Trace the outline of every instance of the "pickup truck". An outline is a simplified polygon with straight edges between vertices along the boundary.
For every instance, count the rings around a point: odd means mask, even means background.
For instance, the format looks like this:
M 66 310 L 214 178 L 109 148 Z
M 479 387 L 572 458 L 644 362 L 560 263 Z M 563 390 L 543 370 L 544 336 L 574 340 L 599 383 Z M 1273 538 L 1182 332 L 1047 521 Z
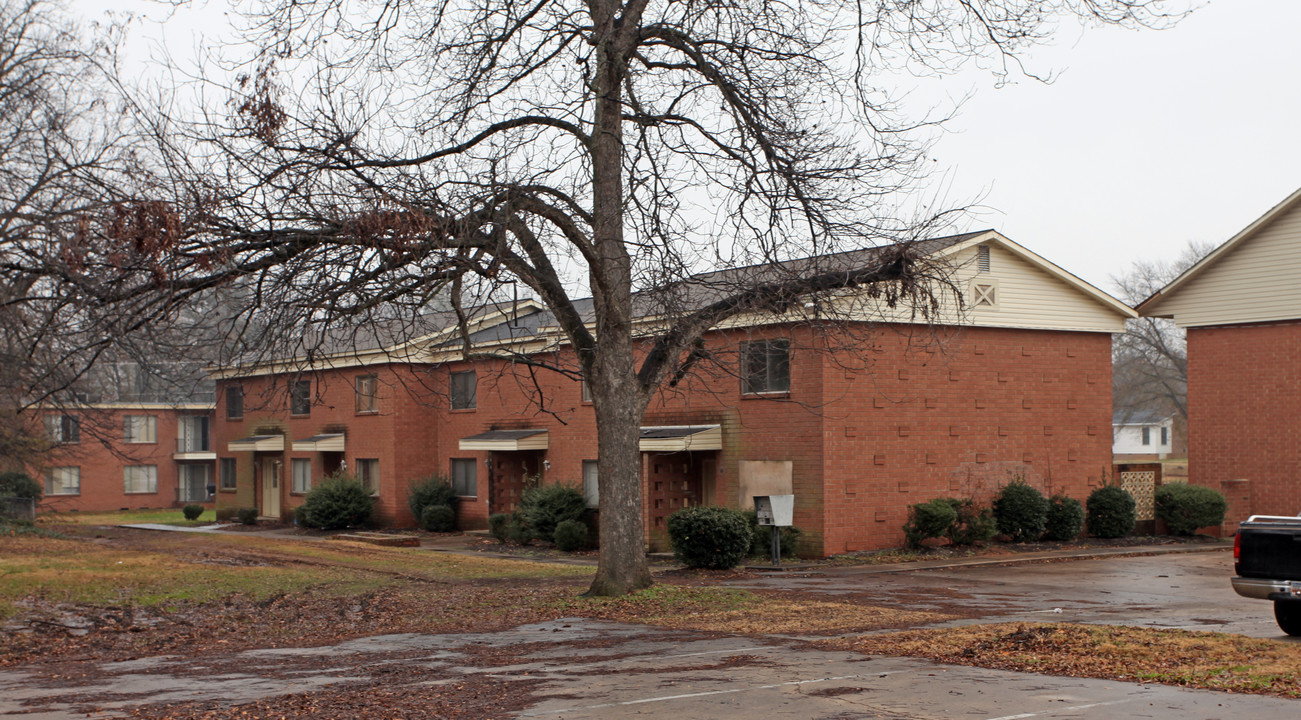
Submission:
M 1241 523 L 1235 537 L 1234 549 L 1235 575 L 1231 583 L 1238 594 L 1246 597 L 1273 601 L 1276 621 L 1283 632 L 1291 636 L 1301 636 L 1301 516 L 1296 517 L 1256 515 Z

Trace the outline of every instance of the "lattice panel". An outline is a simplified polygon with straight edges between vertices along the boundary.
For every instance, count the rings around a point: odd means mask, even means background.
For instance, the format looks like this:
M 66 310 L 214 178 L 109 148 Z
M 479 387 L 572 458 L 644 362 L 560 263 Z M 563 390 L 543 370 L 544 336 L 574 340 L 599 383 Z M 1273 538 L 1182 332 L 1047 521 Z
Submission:
M 1142 521 L 1154 520 L 1154 496 L 1156 473 L 1152 471 L 1129 471 L 1120 473 L 1121 487 L 1132 495 L 1136 504 L 1136 521 Z

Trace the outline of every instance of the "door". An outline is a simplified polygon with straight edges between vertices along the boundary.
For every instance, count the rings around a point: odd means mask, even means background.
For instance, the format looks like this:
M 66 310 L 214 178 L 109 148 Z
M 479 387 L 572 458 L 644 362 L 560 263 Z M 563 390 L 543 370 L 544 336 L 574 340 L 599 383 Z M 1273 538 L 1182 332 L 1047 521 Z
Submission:
M 677 452 L 673 453 L 648 453 L 645 459 L 647 475 L 647 499 L 649 506 L 649 539 L 653 552 L 669 549 L 667 534 L 667 519 L 675 510 L 702 504 L 704 468 L 707 462 L 716 463 L 715 452 Z
M 525 489 L 540 482 L 542 462 L 542 453 L 537 451 L 515 451 L 513 452 L 495 452 L 491 455 L 490 478 L 490 513 L 512 513 L 517 507 Z
M 282 462 L 278 459 L 264 458 L 262 464 L 262 499 L 261 516 L 279 519 L 281 511 L 280 482 L 280 477 Z

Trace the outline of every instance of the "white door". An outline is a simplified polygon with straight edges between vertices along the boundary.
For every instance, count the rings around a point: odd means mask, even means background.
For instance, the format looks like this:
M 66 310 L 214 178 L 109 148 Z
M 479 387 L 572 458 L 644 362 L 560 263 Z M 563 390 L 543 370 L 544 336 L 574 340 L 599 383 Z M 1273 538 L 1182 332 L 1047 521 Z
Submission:
M 262 468 L 262 501 L 261 516 L 279 519 L 281 510 L 281 494 L 280 476 L 282 463 L 279 459 L 264 458 Z

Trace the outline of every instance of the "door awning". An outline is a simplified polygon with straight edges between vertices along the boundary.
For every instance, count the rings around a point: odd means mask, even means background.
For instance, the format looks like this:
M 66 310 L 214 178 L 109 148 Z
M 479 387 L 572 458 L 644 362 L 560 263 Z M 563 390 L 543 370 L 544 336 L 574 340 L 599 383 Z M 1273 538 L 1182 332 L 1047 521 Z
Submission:
M 250 451 L 261 452 L 276 452 L 284 450 L 284 435 L 255 435 L 228 443 L 228 452 L 246 452 Z
M 640 451 L 645 452 L 670 452 L 722 450 L 722 433 L 720 425 L 692 425 L 690 426 L 664 426 L 644 427 L 640 428 Z
M 491 451 L 500 452 L 538 450 L 547 450 L 549 443 L 549 432 L 545 429 L 520 429 L 518 430 L 495 430 L 477 434 L 460 439 L 458 448 L 462 451 Z
M 341 433 L 315 435 L 305 439 L 293 441 L 291 449 L 295 452 L 345 452 L 345 435 Z

